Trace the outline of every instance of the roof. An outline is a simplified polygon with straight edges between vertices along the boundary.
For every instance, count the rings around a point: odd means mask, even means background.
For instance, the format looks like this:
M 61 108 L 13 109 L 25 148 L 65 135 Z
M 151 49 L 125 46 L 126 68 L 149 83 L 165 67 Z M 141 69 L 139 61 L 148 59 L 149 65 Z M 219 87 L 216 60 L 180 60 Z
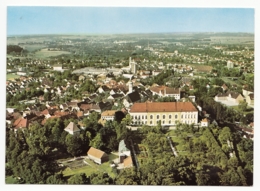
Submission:
M 28 120 L 23 118 L 18 118 L 18 119 L 14 121 L 13 126 L 15 129 L 22 128 L 27 128 L 28 126 Z
M 197 110 L 194 105 L 190 102 L 149 102 L 151 103 L 148 102 L 144 103 L 133 103 L 135 104 L 131 107 L 130 112 L 188 112 L 197 111 Z
M 248 96 L 250 97 L 250 100 L 254 100 L 254 93 L 250 93 Z
M 165 86 L 153 86 L 155 87 L 151 87 L 150 90 L 159 94 L 160 92 L 164 95 L 165 94 L 180 94 L 180 89 L 178 88 L 172 88 Z
M 133 157 L 129 156 L 125 159 L 124 158 L 123 165 L 124 163 L 124 167 L 128 167 L 132 165 L 133 163 L 132 158 Z
M 117 110 L 108 110 L 103 112 L 102 111 L 101 116 L 114 116 Z
M 205 118 L 200 122 L 208 122 L 207 118 Z
M 89 155 L 93 156 L 97 158 L 101 158 L 105 156 L 106 156 L 108 155 L 104 152 L 95 148 L 91 147 L 87 153 Z
M 121 153 L 125 151 L 131 151 L 127 148 L 128 146 L 126 144 L 125 140 L 121 140 L 119 143 L 119 153 Z
M 133 103 L 138 101 L 142 99 L 141 98 L 138 92 L 136 91 L 131 93 L 130 93 L 127 95 L 130 102 Z
M 80 131 L 80 130 L 74 122 L 70 122 L 66 128 L 63 130 L 68 131 L 72 131 L 73 132 Z
M 240 95 L 242 94 L 235 92 L 228 92 L 231 96 L 231 97 L 235 99 Z

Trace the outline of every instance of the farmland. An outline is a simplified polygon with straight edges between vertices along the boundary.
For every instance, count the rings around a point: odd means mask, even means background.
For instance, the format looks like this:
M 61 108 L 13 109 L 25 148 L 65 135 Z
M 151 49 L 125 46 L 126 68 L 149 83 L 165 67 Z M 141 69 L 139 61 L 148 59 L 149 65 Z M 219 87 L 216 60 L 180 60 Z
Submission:
M 36 52 L 35 55 L 35 57 L 40 58 L 54 57 L 57 56 L 64 54 L 71 54 L 70 52 L 64 51 L 49 51 L 46 47 L 45 49 L 41 49 L 41 50 Z

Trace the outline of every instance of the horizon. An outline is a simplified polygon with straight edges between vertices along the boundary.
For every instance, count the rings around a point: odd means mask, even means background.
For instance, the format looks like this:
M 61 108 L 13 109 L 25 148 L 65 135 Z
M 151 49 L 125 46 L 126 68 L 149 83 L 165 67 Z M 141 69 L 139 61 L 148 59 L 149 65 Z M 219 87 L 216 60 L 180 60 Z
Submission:
M 63 35 L 71 36 L 76 35 L 81 36 L 98 35 L 96 36 L 103 35 L 141 35 L 148 34 L 146 35 L 153 34 L 240 34 L 255 35 L 255 33 L 253 32 L 227 32 L 223 31 L 225 32 L 159 32 L 141 33 L 63 33 L 43 34 L 45 33 L 39 34 L 14 34 L 6 36 L 8 37 L 16 37 L 33 36 L 51 36 L 58 35 L 56 36 Z
M 160 33 L 250 33 L 255 34 L 254 20 L 255 9 L 251 8 L 195 8 L 149 7 L 70 7 L 52 6 L 48 7 L 44 6 L 7 6 L 7 36 L 36 35 L 78 34 L 109 34 L 137 34 Z

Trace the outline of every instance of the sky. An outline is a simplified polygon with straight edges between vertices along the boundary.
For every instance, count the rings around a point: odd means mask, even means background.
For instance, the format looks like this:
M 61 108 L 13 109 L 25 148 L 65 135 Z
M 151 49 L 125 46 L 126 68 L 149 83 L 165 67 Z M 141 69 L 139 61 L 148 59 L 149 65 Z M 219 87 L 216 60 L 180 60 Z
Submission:
M 243 32 L 254 33 L 254 8 L 192 8 L 146 7 L 92 7 L 52 6 L 7 6 L 7 36 L 14 35 L 41 34 L 108 34 L 131 33 L 144 33 L 177 32 Z

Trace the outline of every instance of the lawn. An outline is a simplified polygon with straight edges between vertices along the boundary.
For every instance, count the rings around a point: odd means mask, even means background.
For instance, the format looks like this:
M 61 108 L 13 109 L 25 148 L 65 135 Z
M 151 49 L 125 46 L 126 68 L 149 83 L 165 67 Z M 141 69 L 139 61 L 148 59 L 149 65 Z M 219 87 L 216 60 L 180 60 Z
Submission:
M 35 55 L 35 57 L 40 58 L 54 57 L 57 56 L 64 54 L 71 54 L 70 52 L 66 51 L 50 51 L 46 48 L 47 49 L 41 49 L 41 50 L 36 52 Z
M 10 73 L 6 75 L 6 79 L 9 80 L 15 80 L 13 79 L 18 78 L 21 76 L 11 73 Z
M 84 159 L 88 164 L 81 167 L 79 167 L 74 169 L 68 168 L 70 167 L 65 168 L 62 172 L 63 172 L 64 176 L 71 176 L 75 174 L 85 173 L 88 176 L 95 172 L 104 172 L 108 173 L 113 179 L 115 176 L 115 175 L 113 172 L 111 167 L 110 166 L 110 162 L 106 162 L 100 165 L 97 164 L 92 161 L 93 160 L 88 159 Z M 109 156 L 109 160 L 112 160 L 118 157 L 118 156 L 114 154 L 110 154 Z M 72 163 L 76 163 L 76 161 L 70 163 L 73 165 Z M 65 166 L 68 166 L 65 164 L 64 162 Z

